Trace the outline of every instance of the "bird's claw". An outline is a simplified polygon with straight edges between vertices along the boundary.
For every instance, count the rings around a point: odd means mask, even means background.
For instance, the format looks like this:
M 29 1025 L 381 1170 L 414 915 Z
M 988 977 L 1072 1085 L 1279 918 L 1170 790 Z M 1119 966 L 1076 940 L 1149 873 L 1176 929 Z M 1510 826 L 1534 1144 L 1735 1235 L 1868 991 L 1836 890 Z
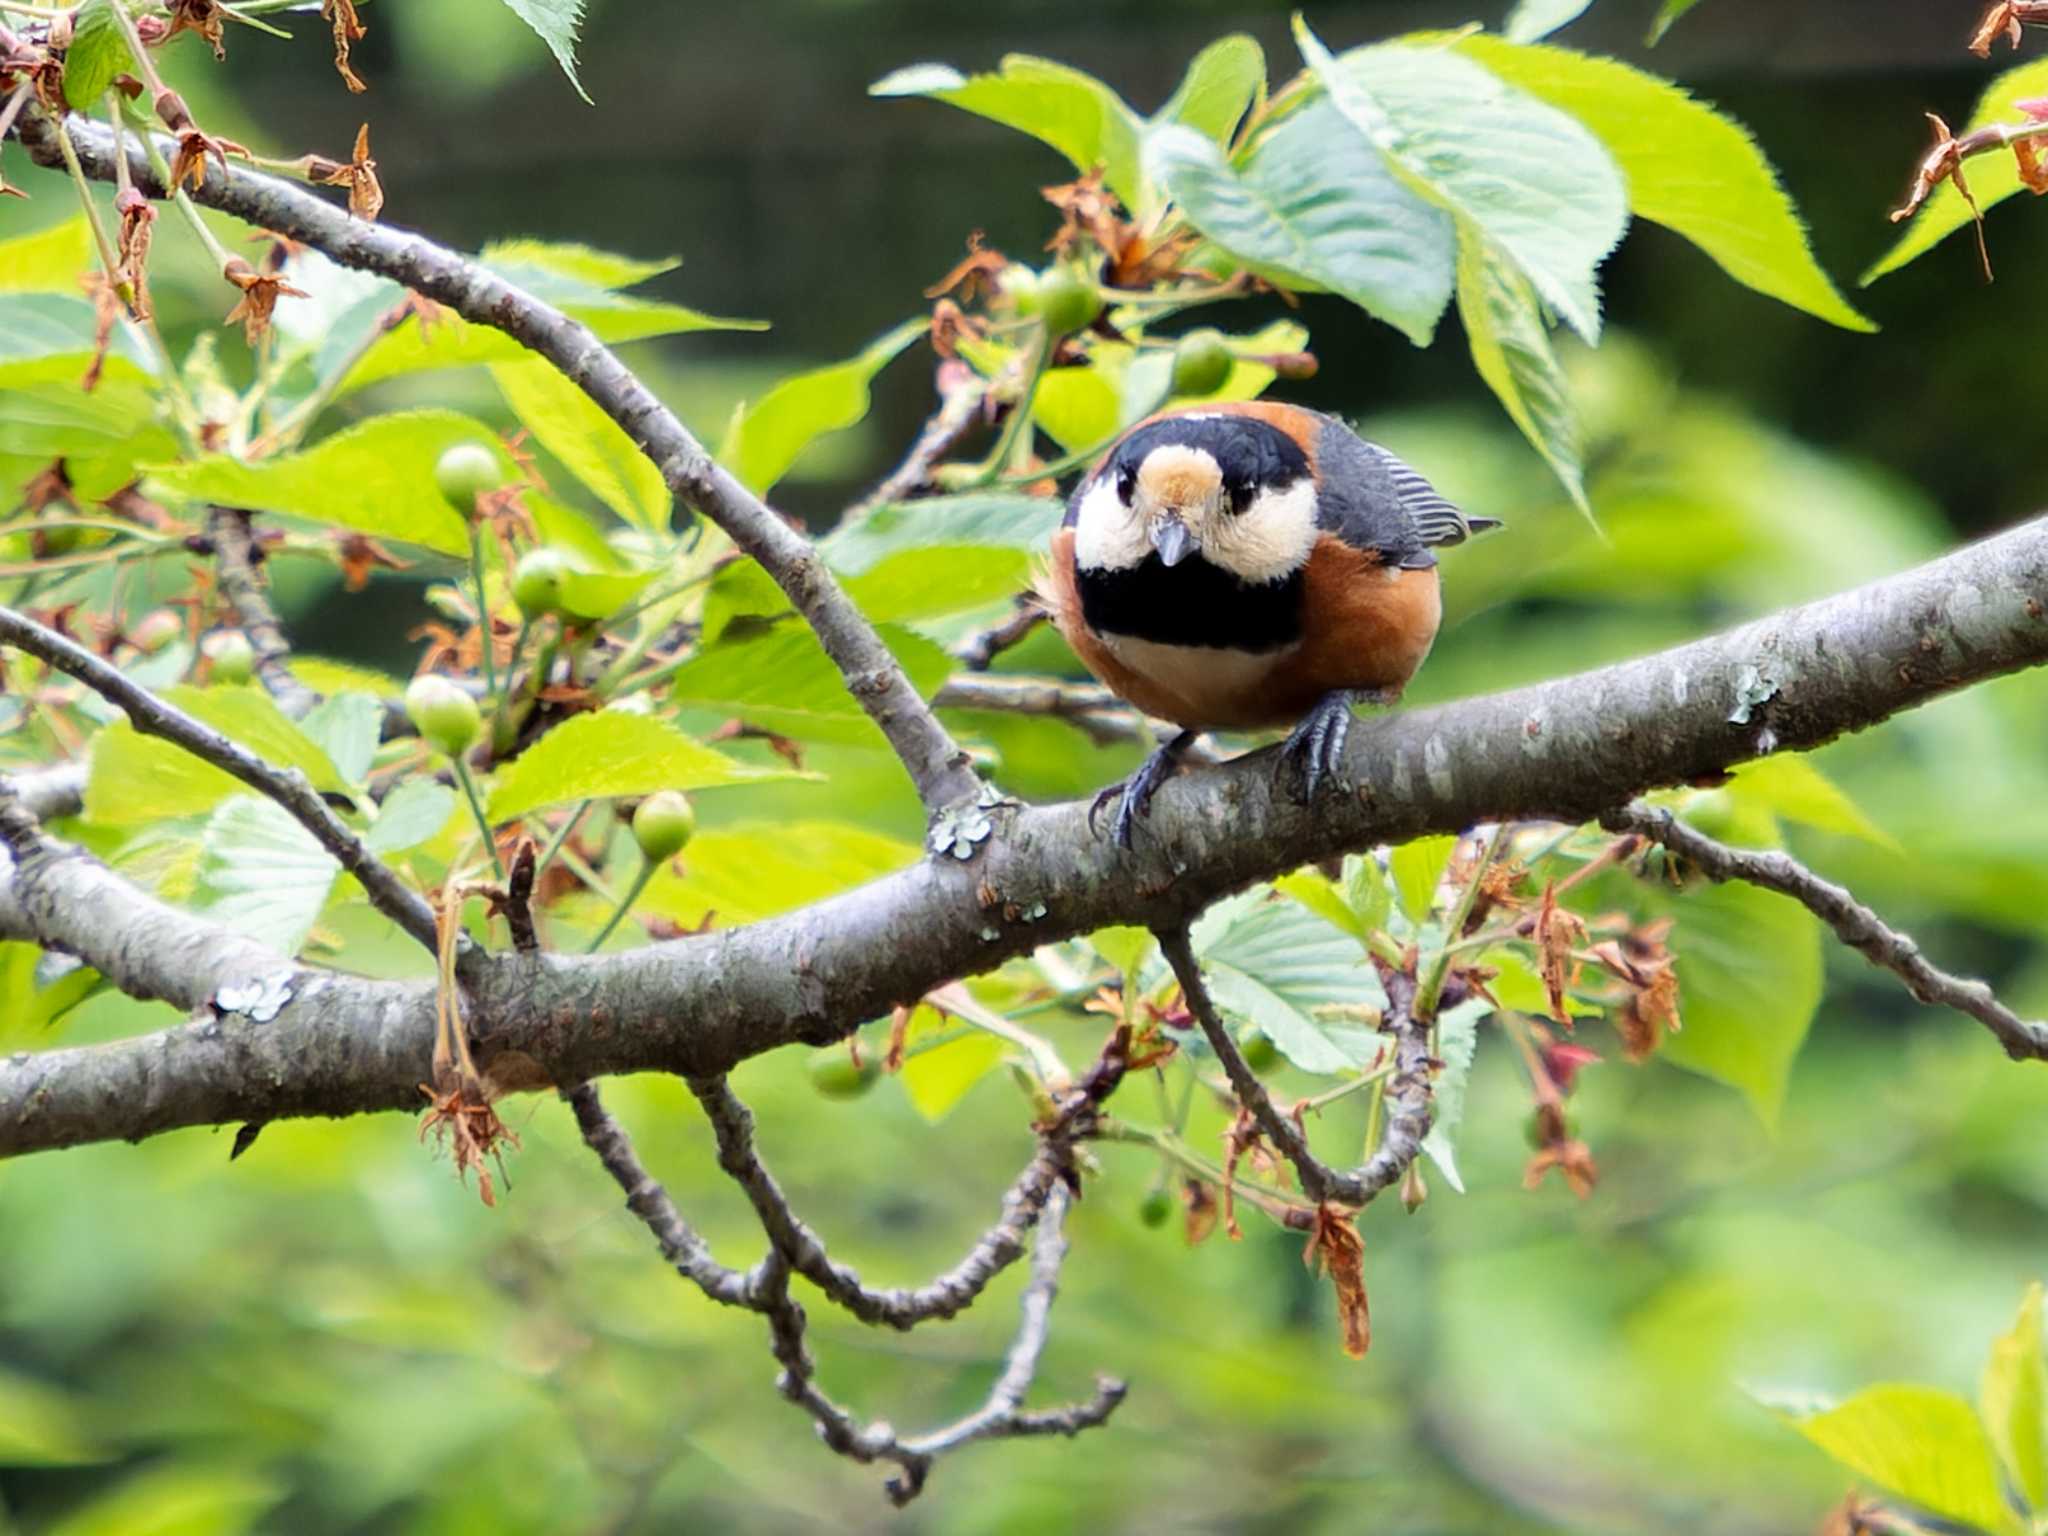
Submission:
M 1280 749 L 1283 759 L 1295 765 L 1299 775 L 1301 804 L 1312 804 L 1326 777 L 1334 776 L 1339 771 L 1352 722 L 1351 704 L 1355 696 L 1369 702 L 1385 702 L 1379 695 L 1339 691 L 1327 695 L 1307 713 Z
M 1088 813 L 1090 831 L 1099 835 L 1098 817 L 1110 799 L 1120 801 L 1111 829 L 1114 842 L 1124 850 L 1132 847 L 1136 822 L 1148 814 L 1152 799 L 1159 786 L 1180 767 L 1180 754 L 1194 738 L 1195 732 L 1186 732 L 1154 752 L 1127 780 L 1108 786 L 1097 794 Z

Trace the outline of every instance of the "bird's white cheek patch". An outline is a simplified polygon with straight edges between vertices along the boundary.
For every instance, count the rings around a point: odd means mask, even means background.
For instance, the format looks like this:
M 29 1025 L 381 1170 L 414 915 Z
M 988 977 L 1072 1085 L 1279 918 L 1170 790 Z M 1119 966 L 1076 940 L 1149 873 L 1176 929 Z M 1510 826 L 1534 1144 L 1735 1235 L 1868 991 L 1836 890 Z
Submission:
M 1084 495 L 1078 510 L 1075 529 L 1075 554 L 1078 565 L 1085 569 L 1125 570 L 1139 565 L 1153 551 L 1141 516 L 1118 497 L 1113 481 L 1105 477 Z
M 1271 583 L 1293 573 L 1305 563 L 1316 539 L 1316 493 L 1313 481 L 1306 477 L 1283 489 L 1262 491 L 1243 513 L 1220 512 L 1208 519 L 1202 540 L 1206 557 L 1251 584 Z

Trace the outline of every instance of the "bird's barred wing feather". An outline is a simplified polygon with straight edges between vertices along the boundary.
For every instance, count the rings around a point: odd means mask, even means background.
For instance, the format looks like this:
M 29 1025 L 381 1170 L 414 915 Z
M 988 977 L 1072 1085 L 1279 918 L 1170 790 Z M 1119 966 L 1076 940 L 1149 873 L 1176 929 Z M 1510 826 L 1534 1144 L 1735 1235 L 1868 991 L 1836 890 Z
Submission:
M 1327 421 L 1317 448 L 1320 524 L 1356 547 L 1377 550 L 1387 564 L 1424 569 L 1436 563 L 1433 548 L 1461 543 L 1472 534 L 1500 526 L 1497 519 L 1469 517 L 1439 493 L 1421 473 L 1387 450 L 1362 439 L 1334 417 Z

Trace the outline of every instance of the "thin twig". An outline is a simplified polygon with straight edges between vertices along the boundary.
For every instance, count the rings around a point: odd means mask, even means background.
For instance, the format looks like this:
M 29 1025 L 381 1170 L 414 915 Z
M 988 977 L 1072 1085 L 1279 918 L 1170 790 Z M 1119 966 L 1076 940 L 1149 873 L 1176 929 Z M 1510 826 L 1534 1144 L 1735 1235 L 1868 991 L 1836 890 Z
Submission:
M 214 505 L 208 512 L 206 536 L 214 550 L 220 591 L 254 651 L 256 675 L 286 715 L 299 719 L 318 704 L 318 695 L 296 679 L 289 667 L 290 648 L 267 594 L 263 568 L 263 553 L 253 533 L 251 515 L 246 510 Z
M 1711 838 L 1677 818 L 1670 810 L 1637 801 L 1602 815 L 1602 824 L 1613 832 L 1632 832 L 1662 845 L 1716 881 L 1740 880 L 1797 900 L 1874 965 L 1898 975 L 1917 1002 L 1950 1007 L 1982 1022 L 2014 1059 L 2048 1059 L 2048 1024 L 2023 1019 L 2004 1006 L 1984 981 L 1954 976 L 1928 963 L 1912 937 L 1894 929 L 1842 887 L 1819 876 L 1785 852 L 1736 849 Z
M 845 511 L 840 526 L 852 526 L 880 506 L 903 501 L 931 485 L 933 468 L 952 451 L 980 420 L 986 386 L 979 376 L 960 363 L 943 363 L 938 371 L 939 408 L 927 421 L 905 458 L 868 495 Z
M 0 606 L 0 641 L 17 647 L 85 684 L 125 712 L 136 731 L 167 740 L 254 788 L 289 812 L 363 887 L 373 906 L 432 951 L 438 947 L 434 919 L 427 902 L 374 854 L 361 839 L 338 818 L 299 770 L 278 770 L 226 736 L 163 701 L 90 652 L 56 632 L 11 610 Z
M 1020 643 L 1051 617 L 1050 613 L 1034 595 L 1027 593 L 1016 598 L 1015 610 L 1009 618 L 987 630 L 972 635 L 955 647 L 953 655 L 972 671 L 987 672 L 996 656 Z

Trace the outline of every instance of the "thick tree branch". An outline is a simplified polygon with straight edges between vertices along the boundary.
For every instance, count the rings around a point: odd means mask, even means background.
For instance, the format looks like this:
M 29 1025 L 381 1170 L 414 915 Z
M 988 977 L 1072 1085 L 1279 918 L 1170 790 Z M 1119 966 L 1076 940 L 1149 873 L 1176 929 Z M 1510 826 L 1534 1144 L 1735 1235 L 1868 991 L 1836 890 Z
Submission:
M 2048 1024 L 2023 1019 L 2004 1006 L 1984 981 L 1953 976 L 1927 962 L 1913 938 L 1892 928 L 1844 888 L 1824 879 L 1784 852 L 1737 849 L 1711 838 L 1678 819 L 1670 810 L 1636 802 L 1602 815 L 1602 824 L 1613 832 L 1631 832 L 1660 844 L 1715 881 L 1741 880 L 1798 900 L 1871 964 L 1896 974 L 1916 1000 L 1924 1004 L 1950 1007 L 1982 1022 L 2015 1059 L 2048 1059 Z
M 90 652 L 52 630 L 0 606 L 0 641 L 25 651 L 81 682 L 124 711 L 136 731 L 164 739 L 244 782 L 288 811 L 363 887 L 373 905 L 433 953 L 438 943 L 434 916 L 424 899 L 401 880 L 327 805 L 301 772 L 276 769 L 226 736 L 163 701 Z
M 627 432 L 661 471 L 673 494 L 714 522 L 769 573 L 813 629 L 856 697 L 894 748 L 930 810 L 972 796 L 979 787 L 964 752 L 948 736 L 872 627 L 835 581 L 811 543 L 727 472 L 588 328 L 477 264 L 416 234 L 360 220 L 302 187 L 237 166 L 211 172 L 191 194 L 200 203 L 312 246 L 343 266 L 378 273 L 446 306 L 470 321 L 499 329 L 548 359 Z M 73 115 L 65 126 L 88 176 L 113 180 L 115 152 L 111 130 Z M 54 165 L 61 159 L 54 119 L 32 107 L 17 126 L 22 141 L 38 164 Z M 125 147 L 134 184 L 151 198 L 164 193 L 139 144 Z
M 1085 804 L 1003 808 L 972 861 L 938 857 L 784 917 L 599 958 L 481 956 L 464 979 L 479 1061 L 516 1050 L 559 1083 L 648 1068 L 708 1077 L 780 1044 L 828 1042 L 951 979 L 984 972 L 1037 946 L 1116 922 L 1174 928 L 1229 891 L 1342 852 L 1509 818 L 1583 822 L 1656 786 L 1696 781 L 1771 751 L 1808 749 L 1965 685 L 2048 661 L 2048 520 L 2037 520 L 1911 571 L 1648 657 L 1532 687 L 1358 722 L 1330 789 L 1305 807 L 1267 753 L 1180 775 L 1160 788 L 1134 850 L 1120 850 L 1089 832 Z M 435 1028 L 432 985 L 334 979 L 299 995 L 259 1032 L 230 1019 L 209 1036 L 187 1030 L 0 1060 L 0 1156 L 94 1138 L 134 1138 L 181 1126 L 413 1107 Z M 194 1008 L 204 992 L 173 999 Z

